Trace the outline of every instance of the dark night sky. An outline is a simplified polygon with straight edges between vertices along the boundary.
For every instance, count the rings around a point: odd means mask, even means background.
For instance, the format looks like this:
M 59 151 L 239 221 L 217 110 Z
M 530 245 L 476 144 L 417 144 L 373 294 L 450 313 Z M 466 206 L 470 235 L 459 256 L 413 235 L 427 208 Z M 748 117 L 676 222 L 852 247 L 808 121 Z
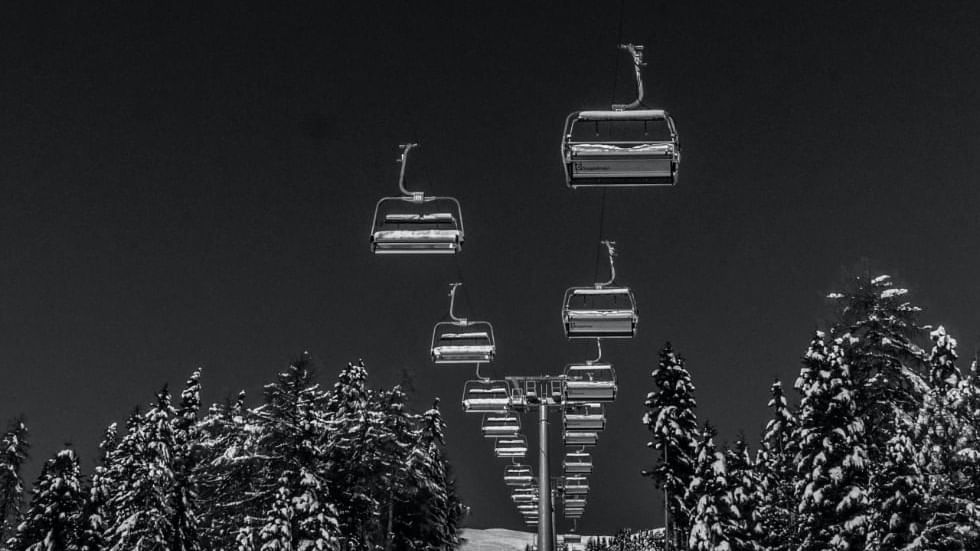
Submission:
M 470 317 L 493 321 L 498 339 L 497 375 L 558 373 L 567 362 L 593 356 L 593 345 L 565 342 L 558 313 L 564 288 L 593 281 L 600 192 L 565 190 L 559 158 L 560 127 L 568 111 L 608 106 L 617 80 L 618 101 L 633 98 L 627 57 L 616 50 L 619 3 L 349 3 L 238 3 L 92 2 L 49 8 L 33 3 L 4 3 L 0 24 L 0 418 L 25 413 L 34 436 L 32 472 L 65 441 L 75 442 L 89 471 L 102 430 L 167 381 L 177 390 L 193 368 L 203 364 L 206 403 L 245 388 L 258 405 L 262 386 L 304 349 L 314 352 L 328 384 L 344 363 L 364 357 L 374 386 L 396 384 L 405 368 L 414 379 L 416 408 L 440 395 L 461 490 L 473 510 L 470 526 L 520 527 L 502 480 L 503 465 L 479 435 L 479 420 L 457 408 L 461 388 L 472 368 L 434 368 L 426 355 L 432 324 L 445 315 L 447 284 L 463 273 Z M 980 268 L 980 96 L 980 10 L 974 2 L 920 3 L 883 10 L 884 3 L 657 3 L 627 0 L 621 37 L 648 45 L 647 104 L 670 110 L 685 144 L 681 183 L 675 188 L 608 192 L 605 233 L 620 242 L 619 279 L 634 288 L 642 312 L 638 339 L 605 347 L 620 376 L 621 394 L 594 454 L 597 467 L 582 530 L 595 533 L 660 524 L 659 494 L 637 472 L 654 460 L 640 419 L 658 349 L 669 339 L 686 358 L 698 389 L 699 417 L 716 423 L 723 441 L 744 429 L 753 441 L 765 419 L 769 382 L 778 375 L 790 386 L 809 335 L 829 314 L 823 296 L 863 257 L 911 287 L 928 323 L 946 323 L 968 356 L 977 342 Z M 409 139 L 423 142 L 408 169 L 414 187 L 460 198 L 467 226 L 465 251 L 453 258 L 373 257 L 367 243 L 372 210 L 379 196 L 397 194 L 396 144 Z

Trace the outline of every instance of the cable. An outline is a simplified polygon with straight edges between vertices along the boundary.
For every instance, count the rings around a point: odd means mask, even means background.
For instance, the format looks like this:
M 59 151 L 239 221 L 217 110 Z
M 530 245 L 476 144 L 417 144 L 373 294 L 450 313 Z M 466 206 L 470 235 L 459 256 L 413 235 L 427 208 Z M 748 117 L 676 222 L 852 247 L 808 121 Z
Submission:
M 618 84 L 618 80 L 620 61 L 620 56 L 617 51 L 614 64 L 614 69 L 612 93 L 610 103 L 615 103 Z M 623 25 L 625 9 L 625 0 L 621 0 L 616 43 L 617 46 L 622 43 Z
M 596 246 L 596 250 L 593 281 L 598 283 L 599 279 L 598 272 L 601 259 L 601 255 L 604 246 L 602 242 L 604 238 L 604 222 L 606 203 L 606 189 L 603 187 L 602 192 L 599 223 L 598 239 Z

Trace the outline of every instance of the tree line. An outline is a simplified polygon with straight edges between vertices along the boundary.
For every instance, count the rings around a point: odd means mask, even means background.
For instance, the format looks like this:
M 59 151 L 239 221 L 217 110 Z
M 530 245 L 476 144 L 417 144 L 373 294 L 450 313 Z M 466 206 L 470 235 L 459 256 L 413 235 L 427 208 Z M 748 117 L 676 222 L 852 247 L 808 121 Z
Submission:
M 12 551 L 120 551 L 143 550 L 196 551 L 216 550 L 267 551 L 450 549 L 459 544 L 458 525 L 464 510 L 456 491 L 444 449 L 445 425 L 436 404 L 422 414 L 408 412 L 402 387 L 374 390 L 367 388 L 367 372 L 362 362 L 348 364 L 329 391 L 315 384 L 311 358 L 306 354 L 266 386 L 263 404 L 247 408 L 244 394 L 200 412 L 200 369 L 190 376 L 176 403 L 165 386 L 145 410 L 131 413 L 122 432 L 114 423 L 105 430 L 98 464 L 90 475 L 82 475 L 77 454 L 68 446 L 46 461 L 28 502 L 20 473 L 28 452 L 27 426 L 16 419 L 0 441 L 0 549 Z
M 814 332 L 803 356 L 801 369 L 793 387 L 800 399 L 794 407 L 787 398 L 778 379 L 772 384 L 769 405 L 772 415 L 761 434 L 759 449 L 751 452 L 743 437 L 721 448 L 715 444 L 716 432 L 709 423 L 699 424 L 696 415 L 695 388 L 683 358 L 668 344 L 661 350 L 643 420 L 654 436 L 647 445 L 657 453 L 657 463 L 642 474 L 652 478 L 664 493 L 670 518 L 666 536 L 671 549 L 698 551 L 873 551 L 980 550 L 980 377 L 976 357 L 966 372 L 959 365 L 956 341 L 944 328 L 919 325 L 920 309 L 908 301 L 907 290 L 896 287 L 889 276 L 857 277 L 846 290 L 828 295 L 835 304 L 836 320 L 826 329 Z

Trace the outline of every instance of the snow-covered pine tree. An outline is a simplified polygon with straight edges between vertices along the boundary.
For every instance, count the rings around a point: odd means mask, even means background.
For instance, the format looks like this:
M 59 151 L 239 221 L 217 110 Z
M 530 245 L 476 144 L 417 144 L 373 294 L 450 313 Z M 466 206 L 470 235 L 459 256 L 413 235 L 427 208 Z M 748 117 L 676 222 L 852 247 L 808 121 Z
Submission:
M 46 461 L 35 487 L 31 502 L 23 521 L 18 528 L 12 547 L 16 551 L 78 551 L 82 532 L 82 513 L 84 502 L 84 492 L 82 486 L 78 457 L 71 448 L 66 448 L 57 453 L 55 457 Z
M 958 452 L 959 466 L 963 479 L 963 485 L 968 489 L 971 500 L 975 503 L 980 503 L 980 375 L 978 361 L 975 354 L 968 373 L 960 381 L 955 394 L 957 401 L 955 408 L 961 418 L 960 448 Z
M 199 437 L 197 425 L 200 406 L 201 368 L 193 372 L 187 381 L 181 395 L 181 401 L 171 421 L 173 437 L 172 466 L 173 474 L 173 486 L 170 493 L 171 501 L 170 507 L 174 515 L 170 522 L 173 527 L 172 538 L 168 546 L 168 551 L 198 551 L 202 549 L 201 532 L 196 493 L 196 462 L 198 457 Z
M 875 551 L 903 551 L 922 529 L 922 509 L 925 490 L 925 479 L 916 457 L 910 420 L 900 413 L 896 412 L 897 419 L 893 422 L 894 434 L 888 442 L 882 462 L 876 465 L 870 474 L 868 549 Z
M 759 474 L 751 457 L 744 436 L 740 436 L 735 442 L 733 446 L 725 451 L 725 456 L 728 473 L 729 490 L 734 508 L 736 526 L 731 533 L 730 541 L 732 551 L 761 551 L 767 548 L 762 545 L 763 535 L 761 524 L 761 507 L 763 491 Z
M 688 542 L 690 551 L 730 551 L 734 548 L 732 544 L 732 535 L 738 531 L 738 513 L 731 494 L 725 455 L 717 450 L 713 441 L 716 431 L 707 423 L 704 428 L 698 446 L 694 474 L 688 492 L 688 500 L 697 502 L 691 516 L 690 534 Z
M 414 508 L 419 487 L 425 485 L 428 481 L 422 465 L 413 460 L 420 444 L 419 433 L 412 418 L 405 411 L 406 396 L 397 385 L 393 389 L 374 393 L 370 417 L 377 428 L 371 431 L 378 435 L 376 439 L 373 475 L 375 487 L 380 491 L 376 498 L 382 505 L 379 532 L 374 537 L 375 541 L 383 542 L 382 548 L 388 551 L 394 546 L 403 547 L 399 542 L 403 537 L 399 520 L 403 515 L 404 503 L 411 503 L 410 507 Z
M 886 442 L 892 437 L 891 423 L 895 418 L 893 410 L 897 409 L 910 416 L 915 415 L 924 394 L 928 389 L 927 379 L 929 375 L 924 349 L 917 343 L 924 342 L 925 333 L 916 320 L 921 309 L 907 301 L 908 290 L 896 287 L 888 275 L 873 277 L 863 275 L 854 279 L 845 291 L 830 293 L 829 297 L 837 302 L 838 318 L 830 333 L 843 350 L 844 360 L 850 371 L 857 393 L 854 399 L 858 416 L 863 419 L 867 436 L 869 457 L 875 464 L 885 452 Z
M 337 510 L 341 533 L 346 540 L 343 545 L 352 549 L 368 549 L 383 542 L 373 540 L 384 531 L 378 513 L 388 497 L 380 495 L 376 486 L 378 449 L 380 433 L 371 429 L 377 426 L 377 416 L 373 415 L 368 403 L 371 394 L 366 387 L 367 372 L 362 361 L 357 363 L 350 363 L 341 371 L 328 399 L 327 410 L 330 415 L 330 429 L 324 436 L 321 446 L 328 451 L 328 462 L 330 469 L 322 473 L 327 477 L 332 498 Z
M 263 505 L 266 511 L 278 511 L 275 516 L 265 518 L 259 534 L 264 547 L 270 530 L 281 536 L 281 527 L 272 526 L 288 517 L 291 549 L 299 551 L 338 549 L 336 512 L 332 504 L 324 473 L 331 470 L 322 438 L 331 431 L 324 415 L 326 396 L 313 381 L 313 359 L 307 352 L 300 359 L 291 363 L 285 372 L 280 373 L 277 382 L 266 386 L 266 404 L 255 413 L 262 426 L 257 443 L 258 453 L 265 457 L 259 472 L 255 473 L 257 480 L 255 502 Z
M 964 403 L 959 396 L 959 371 L 956 365 L 956 341 L 941 326 L 931 333 L 934 346 L 929 357 L 931 389 L 926 393 L 916 421 L 915 432 L 918 445 L 918 463 L 924 477 L 922 506 L 922 528 L 907 549 L 911 551 L 976 549 L 980 547 L 980 512 L 973 497 L 969 472 L 976 459 L 974 452 L 960 453 L 972 449 L 963 436 L 971 432 L 967 416 L 960 408 Z
M 800 551 L 859 550 L 864 548 L 867 526 L 867 454 L 863 422 L 854 403 L 855 389 L 841 347 L 835 342 L 828 348 L 824 341 L 825 334 L 818 331 L 812 340 L 803 360 L 804 367 L 797 385 L 803 393 L 799 414 L 796 493 L 799 504 L 798 509 L 796 542 Z
M 758 528 L 761 533 L 760 541 L 765 548 L 774 551 L 788 551 L 792 544 L 791 535 L 796 512 L 796 502 L 794 490 L 796 446 L 793 437 L 797 427 L 797 422 L 794 412 L 789 408 L 780 380 L 775 380 L 770 388 L 771 398 L 767 405 L 772 411 L 772 417 L 767 423 L 763 432 L 761 442 L 761 449 L 756 461 L 756 471 L 759 477 L 760 493 L 760 502 L 758 506 Z
M 292 527 L 293 523 L 293 511 L 290 501 L 291 488 L 295 486 L 295 482 L 290 480 L 291 473 L 285 471 L 278 481 L 278 485 L 271 508 L 267 514 L 259 535 L 260 544 L 259 551 L 294 551 Z
M 209 412 L 199 424 L 197 454 L 193 476 L 197 483 L 198 509 L 200 513 L 199 524 L 203 538 L 213 549 L 238 549 L 247 541 L 255 543 L 257 532 L 250 527 L 261 523 L 257 521 L 266 514 L 265 505 L 249 497 L 261 495 L 262 480 L 258 473 L 263 472 L 266 459 L 256 446 L 263 428 L 257 416 L 247 408 L 245 391 L 241 391 L 233 402 L 211 405 Z M 239 537 L 239 530 L 245 530 L 247 534 Z
M 653 434 L 652 440 L 646 446 L 660 451 L 658 462 L 652 469 L 643 471 L 642 475 L 652 477 L 666 494 L 672 526 L 668 527 L 668 537 L 677 544 L 687 540 L 693 503 L 687 501 L 687 490 L 693 477 L 696 446 L 698 441 L 698 426 L 694 411 L 696 404 L 694 397 L 695 389 L 682 357 L 676 353 L 668 341 L 660 352 L 658 366 L 652 373 L 656 389 L 648 394 L 645 403 L 647 410 L 643 417 L 643 422 Z
M 13 535 L 21 520 L 22 509 L 24 504 L 24 483 L 21 472 L 22 467 L 27 458 L 29 447 L 28 438 L 28 430 L 23 418 L 17 418 L 10 422 L 9 428 L 0 439 L 0 545 Z
M 105 538 L 107 515 L 107 503 L 110 496 L 110 488 L 107 482 L 108 458 L 118 444 L 119 438 L 116 423 L 111 423 L 106 430 L 99 446 L 101 454 L 99 463 L 95 468 L 89 486 L 83 510 L 83 524 L 79 545 L 80 551 L 102 551 L 107 547 Z
M 110 551 L 135 551 L 165 549 L 174 538 L 172 495 L 174 481 L 173 464 L 174 436 L 171 422 L 174 414 L 170 395 L 165 386 L 156 396 L 156 403 L 144 414 L 134 413 L 127 423 L 127 431 L 109 457 L 109 469 L 106 475 L 110 496 L 107 508 L 110 512 L 105 537 Z
M 458 525 L 462 510 L 443 450 L 445 426 L 438 408 L 438 398 L 432 408 L 423 413 L 418 421 L 421 425 L 418 431 L 418 440 L 408 460 L 408 473 L 414 473 L 410 491 L 402 497 L 394 530 L 397 537 L 395 549 L 417 547 L 455 548 L 459 542 Z

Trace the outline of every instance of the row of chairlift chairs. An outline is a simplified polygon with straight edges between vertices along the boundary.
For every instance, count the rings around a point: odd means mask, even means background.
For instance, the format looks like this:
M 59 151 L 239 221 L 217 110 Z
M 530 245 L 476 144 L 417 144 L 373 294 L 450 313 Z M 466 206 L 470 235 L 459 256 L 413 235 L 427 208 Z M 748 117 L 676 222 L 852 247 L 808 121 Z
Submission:
M 678 178 L 681 159 L 680 139 L 672 118 L 666 110 L 646 108 L 643 103 L 644 89 L 641 69 L 644 65 L 642 45 L 624 44 L 619 46 L 631 55 L 637 84 L 637 98 L 629 104 L 613 104 L 609 110 L 583 110 L 573 112 L 567 116 L 562 134 L 561 153 L 566 185 L 571 188 L 643 187 L 676 185 Z M 405 183 L 408 154 L 419 144 L 411 143 L 401 145 L 399 183 L 400 196 L 381 198 L 376 205 L 370 240 L 372 251 L 377 254 L 454 254 L 461 251 L 465 235 L 462 212 L 459 201 L 452 197 L 429 196 L 422 192 L 407 190 Z
M 603 403 L 615 400 L 617 390 L 616 377 L 611 364 L 602 362 L 601 339 L 634 337 L 639 315 L 631 289 L 615 285 L 614 244 L 606 240 L 611 275 L 608 282 L 567 289 L 563 300 L 562 321 L 568 339 L 596 339 L 599 356 L 594 360 L 567 365 L 559 388 L 551 389 L 555 398 L 562 401 L 564 454 L 561 490 L 564 515 L 571 520 L 582 517 L 589 488 L 587 476 L 593 472 L 592 458 L 585 448 L 596 445 L 606 422 Z M 638 99 L 629 104 L 613 105 L 611 110 L 587 110 L 573 112 L 567 117 L 563 131 L 561 149 L 566 185 L 572 189 L 583 187 L 644 187 L 676 184 L 680 166 L 680 140 L 673 121 L 665 110 L 641 108 L 644 92 L 642 76 L 643 46 L 627 44 L 619 46 L 632 56 L 637 84 Z M 527 457 L 528 447 L 518 416 L 534 398 L 528 388 L 513 388 L 510 381 L 479 376 L 479 365 L 493 362 L 497 348 L 491 323 L 471 320 L 454 315 L 455 295 L 459 282 L 451 285 L 449 321 L 437 322 L 432 332 L 431 357 L 435 364 L 477 364 L 477 379 L 465 382 L 462 403 L 464 411 L 483 415 L 482 434 L 494 442 L 495 456 L 513 461 L 504 470 L 504 482 L 513 489 L 512 498 L 529 526 L 537 525 L 538 498 L 531 467 L 518 461 Z M 399 183 L 400 196 L 382 198 L 376 205 L 370 240 L 374 254 L 455 254 L 461 250 L 465 235 L 460 201 L 452 197 L 429 196 L 404 187 L 409 152 L 419 144 L 401 145 Z
M 563 511 L 566 518 L 577 521 L 583 514 L 589 487 L 587 477 L 593 470 L 591 456 L 585 449 L 596 445 L 606 422 L 603 402 L 613 402 L 617 393 L 616 377 L 612 365 L 601 361 L 601 338 L 628 338 L 635 334 L 638 317 L 632 293 L 626 288 L 616 288 L 614 298 L 629 297 L 629 301 L 614 308 L 599 308 L 592 302 L 580 304 L 568 298 L 578 296 L 577 289 L 603 289 L 615 280 L 614 247 L 607 242 L 612 280 L 586 288 L 571 288 L 566 294 L 563 323 L 569 339 L 596 339 L 599 355 L 595 360 L 569 364 L 560 380 L 551 381 L 553 398 L 562 403 L 563 439 L 566 450 L 563 466 L 563 477 L 560 485 Z M 521 434 L 520 413 L 536 400 L 536 384 L 521 389 L 505 379 L 479 377 L 465 383 L 462 403 L 464 411 L 484 415 L 481 427 L 483 436 L 493 440 L 495 456 L 514 462 L 505 469 L 504 482 L 513 487 L 512 498 L 529 527 L 537 524 L 537 492 L 531 468 L 519 462 L 526 458 L 529 448 L 526 437 Z M 433 330 L 431 356 L 436 364 L 476 363 L 479 376 L 479 364 L 492 362 L 497 351 L 490 322 L 474 321 L 457 316 L 454 307 L 458 282 L 450 287 L 450 320 L 437 323 Z M 601 296 L 589 293 L 590 298 Z
M 561 486 L 562 505 L 565 518 L 577 521 L 583 514 L 589 487 L 587 477 L 593 470 L 591 456 L 585 448 L 597 445 L 600 433 L 606 426 L 604 403 L 614 401 L 617 393 L 616 375 L 611 364 L 602 361 L 601 338 L 629 338 L 635 335 L 638 319 L 635 299 L 629 287 L 615 287 L 615 249 L 613 243 L 606 241 L 610 267 L 610 280 L 587 287 L 574 287 L 566 290 L 562 313 L 563 325 L 568 339 L 595 339 L 599 353 L 597 359 L 568 364 L 561 379 L 551 381 L 553 398 L 562 403 L 563 441 L 566 448 Z M 521 389 L 507 380 L 479 376 L 479 365 L 495 361 L 496 345 L 492 323 L 472 320 L 457 315 L 455 309 L 456 296 L 460 283 L 450 285 L 449 319 L 434 324 L 431 342 L 431 359 L 437 365 L 476 364 L 478 378 L 465 382 L 462 400 L 463 411 L 483 415 L 481 429 L 483 436 L 493 441 L 495 457 L 513 461 L 505 470 L 504 482 L 513 487 L 512 498 L 529 527 L 537 523 L 537 492 L 530 467 L 521 463 L 529 451 L 527 439 L 521 432 L 520 413 L 537 400 L 535 384 Z

